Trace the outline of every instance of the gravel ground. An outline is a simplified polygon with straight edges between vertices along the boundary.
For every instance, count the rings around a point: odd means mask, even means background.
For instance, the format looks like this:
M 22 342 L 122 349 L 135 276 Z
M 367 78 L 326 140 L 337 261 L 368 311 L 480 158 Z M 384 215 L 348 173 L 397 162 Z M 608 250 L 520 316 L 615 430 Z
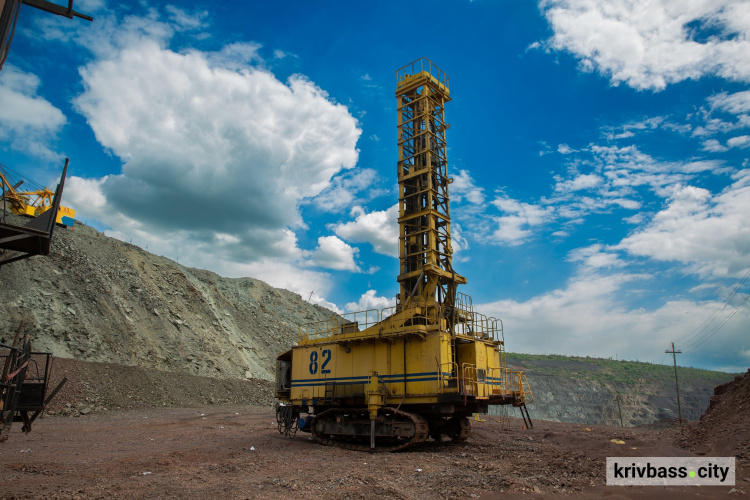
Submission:
M 582 425 L 536 420 L 533 429 L 525 429 L 521 419 L 487 415 L 473 422 L 472 436 L 463 444 L 427 442 L 399 453 L 366 453 L 321 446 L 301 432 L 291 439 L 279 435 L 274 415 L 271 383 L 264 381 L 223 380 L 117 365 L 56 359 L 52 385 L 64 376 L 70 379 L 51 407 L 51 414 L 35 422 L 32 433 L 25 435 L 15 423 L 8 440 L 0 446 L 0 498 L 303 498 L 368 499 L 541 498 L 558 495 L 592 498 L 750 498 L 750 463 L 745 457 L 747 442 L 738 441 L 737 481 L 735 487 L 617 487 L 604 485 L 606 456 L 726 456 L 727 449 L 720 446 L 732 432 L 745 436 L 749 413 L 736 412 L 738 405 L 746 405 L 748 376 L 718 388 L 712 407 L 702 420 L 682 428 L 675 421 L 636 428 Z
M 212 406 L 191 408 L 148 408 L 110 411 L 76 417 L 52 416 L 37 422 L 33 432 L 25 436 L 16 429 L 1 449 L 2 498 L 259 498 L 410 499 L 433 498 L 543 498 L 554 494 L 598 499 L 604 495 L 613 498 L 749 498 L 750 484 L 748 466 L 738 467 L 736 487 L 605 487 L 605 456 L 692 456 L 690 452 L 673 445 L 678 429 L 659 430 L 575 425 L 537 420 L 533 429 L 525 430 L 521 419 L 509 418 L 474 421 L 472 437 L 460 444 L 426 442 L 402 452 L 373 454 L 320 446 L 301 433 L 292 439 L 278 435 L 272 408 L 265 406 Z M 626 442 L 622 445 L 611 442 L 612 438 Z
M 127 366 L 105 363 L 89 363 L 71 359 L 55 358 L 50 383 L 52 389 L 65 377 L 67 382 L 48 407 L 48 415 L 76 416 L 106 412 L 113 410 L 161 407 L 191 407 L 207 405 L 259 405 L 272 406 L 274 401 L 273 383 L 267 380 L 255 379 L 221 379 L 148 369 L 135 366 Z

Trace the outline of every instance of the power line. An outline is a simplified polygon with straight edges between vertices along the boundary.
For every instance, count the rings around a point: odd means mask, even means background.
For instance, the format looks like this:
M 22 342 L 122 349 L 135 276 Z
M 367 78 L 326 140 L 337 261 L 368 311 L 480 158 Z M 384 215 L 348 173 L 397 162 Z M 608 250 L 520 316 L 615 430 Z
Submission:
M 750 301 L 750 295 L 747 295 L 745 298 L 726 319 L 713 330 L 700 342 L 689 347 L 685 352 L 691 352 L 699 347 L 714 335 L 738 312 L 740 308 Z
M 709 324 L 702 330 L 701 335 L 693 339 L 693 340 L 682 345 L 682 347 L 691 350 L 705 342 L 709 338 L 715 334 L 729 319 L 735 315 L 744 304 L 748 302 L 748 298 L 750 295 L 746 295 L 744 299 L 740 302 L 730 314 L 721 321 L 721 323 L 708 330 Z
M 747 299 L 743 300 L 731 314 L 721 322 L 721 324 L 711 330 L 708 330 L 714 322 L 725 309 L 730 306 L 731 301 L 750 276 L 750 268 L 748 271 L 724 300 L 720 306 L 700 325 L 694 330 L 678 341 L 684 348 L 691 350 L 704 342 L 718 331 L 731 317 L 735 315 L 739 308 L 747 302 Z
M 698 336 L 713 320 L 717 316 L 719 312 L 726 308 L 731 300 L 750 275 L 750 268 L 745 275 L 735 287 L 730 294 L 726 297 L 721 305 L 700 325 L 691 332 L 681 339 L 677 339 L 677 342 L 683 342 L 687 343 L 691 341 L 693 337 Z

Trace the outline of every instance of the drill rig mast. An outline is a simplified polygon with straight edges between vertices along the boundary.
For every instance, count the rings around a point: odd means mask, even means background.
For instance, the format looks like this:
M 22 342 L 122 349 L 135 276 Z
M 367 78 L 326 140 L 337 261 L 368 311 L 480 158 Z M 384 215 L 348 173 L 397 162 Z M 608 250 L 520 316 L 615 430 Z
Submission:
M 447 75 L 428 60 L 422 58 L 397 71 L 398 131 L 399 230 L 400 288 L 397 310 L 406 309 L 411 303 L 430 307 L 443 306 L 448 315 L 448 329 L 453 328 L 457 284 L 466 284 L 466 278 L 456 274 L 452 267 L 452 255 L 448 187 L 451 180 L 447 173 L 446 131 L 449 126 L 445 120 L 445 104 L 450 101 Z

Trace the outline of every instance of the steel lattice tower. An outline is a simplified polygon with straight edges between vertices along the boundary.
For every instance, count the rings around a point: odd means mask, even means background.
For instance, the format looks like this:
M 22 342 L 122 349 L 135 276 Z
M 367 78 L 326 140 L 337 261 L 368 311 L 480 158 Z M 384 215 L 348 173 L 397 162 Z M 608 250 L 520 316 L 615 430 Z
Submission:
M 449 127 L 445 120 L 445 105 L 450 99 L 448 75 L 426 58 L 420 58 L 397 71 L 398 135 L 399 228 L 400 232 L 399 245 L 400 270 L 398 278 L 400 289 L 398 304 L 400 310 L 412 301 L 427 306 L 438 304 L 452 308 L 456 299 L 456 285 L 466 283 L 466 279 L 453 272 L 448 186 L 452 179 L 448 178 L 446 132 Z

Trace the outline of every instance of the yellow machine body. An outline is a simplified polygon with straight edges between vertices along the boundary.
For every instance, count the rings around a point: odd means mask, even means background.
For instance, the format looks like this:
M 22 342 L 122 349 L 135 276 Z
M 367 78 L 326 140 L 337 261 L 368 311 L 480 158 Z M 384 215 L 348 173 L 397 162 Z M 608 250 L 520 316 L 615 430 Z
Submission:
M 437 318 L 433 325 L 411 325 L 415 317 L 423 319 L 427 316 L 415 308 L 399 315 L 410 318 L 406 325 L 397 316 L 389 315 L 392 310 L 359 312 L 301 328 L 297 346 L 277 359 L 277 396 L 298 406 L 339 405 L 367 405 L 370 412 L 379 406 L 425 404 L 435 405 L 438 414 L 453 414 L 457 407 L 470 406 L 473 411 L 485 412 L 488 404 L 524 404 L 530 394 L 523 374 L 508 369 L 504 361 L 503 341 L 497 338 L 502 332 L 497 321 L 490 318 L 472 324 L 472 334 L 450 334 Z M 363 317 L 379 319 L 376 323 L 359 331 L 359 322 L 351 318 Z M 372 402 L 367 399 L 368 391 L 378 391 L 383 401 Z M 372 376 L 378 377 L 379 387 L 369 387 Z
M 73 226 L 75 217 L 76 213 L 75 210 L 69 207 L 60 206 L 58 212 L 56 216 L 56 223 L 67 226 Z M 37 209 L 34 215 L 36 216 L 40 215 L 53 207 L 45 205 Z

